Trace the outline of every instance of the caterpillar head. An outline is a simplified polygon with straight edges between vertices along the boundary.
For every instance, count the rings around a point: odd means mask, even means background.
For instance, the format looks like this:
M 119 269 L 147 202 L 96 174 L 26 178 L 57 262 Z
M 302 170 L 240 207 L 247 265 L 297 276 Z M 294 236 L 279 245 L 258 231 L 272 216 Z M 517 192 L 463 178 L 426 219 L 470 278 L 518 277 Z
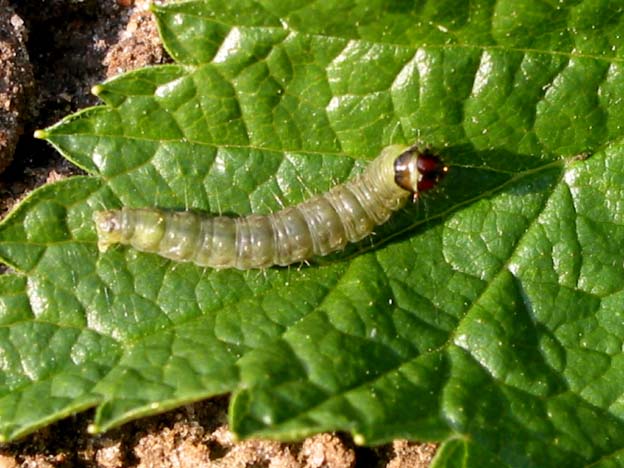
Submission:
M 110 210 L 108 211 L 99 211 L 94 213 L 93 218 L 95 223 L 98 239 L 98 248 L 101 252 L 105 252 L 109 246 L 120 242 L 122 237 L 121 226 L 120 211 L 116 210 Z
M 420 192 L 426 191 L 435 187 L 440 180 L 448 171 L 448 167 L 435 155 L 429 149 L 421 150 L 416 147 L 412 147 L 405 151 L 396 159 L 394 164 L 395 176 L 395 182 L 402 188 L 410 192 L 417 198 Z

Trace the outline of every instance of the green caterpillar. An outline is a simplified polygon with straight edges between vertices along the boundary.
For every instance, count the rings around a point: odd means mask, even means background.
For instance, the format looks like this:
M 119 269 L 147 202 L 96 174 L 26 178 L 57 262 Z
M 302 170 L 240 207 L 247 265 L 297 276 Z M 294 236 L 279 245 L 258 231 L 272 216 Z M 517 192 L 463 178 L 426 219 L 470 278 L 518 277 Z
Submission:
M 266 216 L 252 214 L 244 217 L 207 217 L 188 211 L 165 211 L 157 209 L 127 208 L 95 212 L 94 216 L 98 237 L 99 251 L 104 252 L 113 244 L 125 244 L 144 252 L 152 252 L 171 259 L 219 269 L 224 268 L 250 269 L 297 263 L 314 256 L 322 256 L 343 249 L 348 242 L 356 242 L 371 234 L 375 226 L 385 223 L 392 213 L 402 208 L 410 197 L 417 198 L 420 193 L 433 188 L 448 169 L 439 158 L 428 150 L 394 145 L 384 149 L 381 154 L 368 165 L 364 172 L 343 184 L 337 185 L 324 194 Z

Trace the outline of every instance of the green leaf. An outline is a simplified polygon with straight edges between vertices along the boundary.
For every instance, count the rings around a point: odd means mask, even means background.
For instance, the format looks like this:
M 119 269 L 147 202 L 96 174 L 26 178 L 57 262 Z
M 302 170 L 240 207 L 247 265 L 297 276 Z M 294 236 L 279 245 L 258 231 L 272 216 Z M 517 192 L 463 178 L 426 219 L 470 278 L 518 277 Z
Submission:
M 17 437 L 77 410 L 97 406 L 92 431 L 102 431 L 133 418 L 217 394 L 232 392 L 231 428 L 240 435 L 290 439 L 325 430 L 351 431 L 359 443 L 378 444 L 398 437 L 443 442 L 434 466 L 550 466 L 619 465 L 624 444 L 624 295 L 624 220 L 623 75 L 624 6 L 605 1 L 478 0 L 341 2 L 206 0 L 153 6 L 165 44 L 177 64 L 128 72 L 93 89 L 106 105 L 85 110 L 38 134 L 90 174 L 42 187 L 21 203 L 0 225 L 0 258 L 18 272 L 0 277 L 0 351 L 0 432 L 5 439 Z M 269 212 L 295 204 L 354 175 L 390 143 L 431 145 L 451 168 L 439 189 L 402 211 L 363 242 L 306 265 L 255 271 L 210 270 L 119 247 L 98 254 L 92 212 L 106 208 L 151 206 L 237 215 Z

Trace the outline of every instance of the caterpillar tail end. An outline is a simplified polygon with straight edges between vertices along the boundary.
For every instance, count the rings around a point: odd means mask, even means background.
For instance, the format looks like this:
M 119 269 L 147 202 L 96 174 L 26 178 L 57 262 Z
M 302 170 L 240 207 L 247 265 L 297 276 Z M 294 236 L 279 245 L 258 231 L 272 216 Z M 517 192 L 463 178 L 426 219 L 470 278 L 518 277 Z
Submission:
M 121 226 L 120 211 L 116 210 L 108 210 L 106 211 L 98 211 L 93 213 L 93 220 L 95 224 L 98 240 L 98 248 L 101 253 L 106 252 L 111 245 L 121 242 Z

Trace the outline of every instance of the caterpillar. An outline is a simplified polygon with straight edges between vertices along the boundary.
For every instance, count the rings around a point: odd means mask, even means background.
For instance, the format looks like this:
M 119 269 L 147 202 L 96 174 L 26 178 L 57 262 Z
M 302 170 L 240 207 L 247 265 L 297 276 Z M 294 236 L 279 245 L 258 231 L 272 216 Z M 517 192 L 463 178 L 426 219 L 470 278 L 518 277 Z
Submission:
M 379 156 L 371 162 L 361 174 L 344 183 L 333 187 L 328 192 L 266 216 L 253 214 L 237 218 L 221 216 L 209 217 L 190 211 L 168 211 L 153 209 L 124 207 L 118 210 L 99 211 L 94 213 L 99 250 L 104 253 L 111 245 L 119 243 L 131 246 L 139 251 L 156 253 L 166 258 L 219 269 L 225 268 L 250 269 L 279 265 L 283 266 L 303 261 L 313 256 L 322 256 L 343 249 L 348 242 L 356 242 L 371 234 L 374 227 L 387 221 L 391 214 L 404 206 L 411 196 L 415 201 L 421 192 L 432 189 L 449 169 L 438 157 L 428 150 L 398 145 L 393 145 L 385 148 Z

